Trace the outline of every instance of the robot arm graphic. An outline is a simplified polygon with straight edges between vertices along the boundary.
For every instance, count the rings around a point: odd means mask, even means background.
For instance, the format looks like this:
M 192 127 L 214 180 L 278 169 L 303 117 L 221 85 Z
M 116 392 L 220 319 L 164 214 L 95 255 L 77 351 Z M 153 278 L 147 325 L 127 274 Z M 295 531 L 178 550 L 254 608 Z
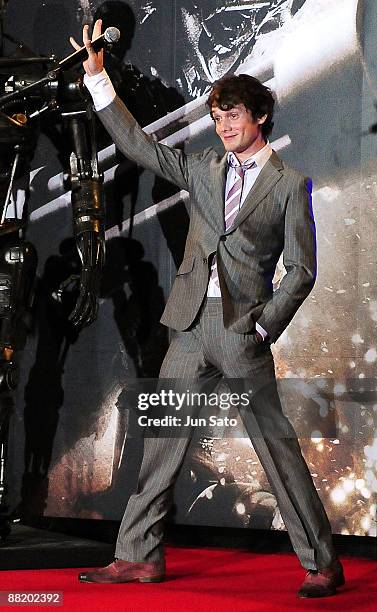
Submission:
M 95 320 L 98 308 L 98 298 L 100 278 L 105 258 L 105 239 L 104 228 L 105 216 L 102 192 L 103 177 L 98 168 L 98 164 L 93 112 L 89 103 L 84 110 L 63 114 L 68 120 L 68 126 L 71 136 L 73 148 L 70 158 L 70 172 L 66 180 L 66 185 L 70 187 L 73 216 L 73 231 L 82 265 L 79 283 L 79 296 L 74 310 L 70 316 L 71 323 L 79 329 L 90 324 Z

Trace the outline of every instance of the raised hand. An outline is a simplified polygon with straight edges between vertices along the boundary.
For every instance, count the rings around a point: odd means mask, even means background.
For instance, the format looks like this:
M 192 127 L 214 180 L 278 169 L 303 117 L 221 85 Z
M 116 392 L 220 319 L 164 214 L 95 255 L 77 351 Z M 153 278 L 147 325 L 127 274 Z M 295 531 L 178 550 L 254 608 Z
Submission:
M 91 43 L 91 39 L 89 35 L 89 26 L 85 25 L 83 29 L 83 41 L 88 53 L 88 59 L 83 62 L 83 66 L 88 76 L 92 76 L 103 71 L 103 49 L 97 52 L 94 51 Z M 98 38 L 101 34 L 102 20 L 100 19 L 95 22 L 92 35 L 93 39 Z M 70 36 L 70 42 L 75 49 L 78 50 L 82 47 Z

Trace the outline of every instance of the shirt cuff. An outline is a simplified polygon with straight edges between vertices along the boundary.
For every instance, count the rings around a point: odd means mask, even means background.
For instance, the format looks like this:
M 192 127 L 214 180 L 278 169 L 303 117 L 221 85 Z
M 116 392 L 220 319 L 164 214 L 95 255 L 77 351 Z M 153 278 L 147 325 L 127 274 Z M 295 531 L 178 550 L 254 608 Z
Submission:
M 93 99 L 95 110 L 100 111 L 111 103 L 116 96 L 116 92 L 106 71 L 104 69 L 102 72 L 92 76 L 84 75 L 84 83 L 91 95 Z
M 268 331 L 267 333 L 265 329 L 256 322 L 255 325 L 255 327 L 256 331 L 260 333 L 263 338 L 263 342 L 268 336 Z

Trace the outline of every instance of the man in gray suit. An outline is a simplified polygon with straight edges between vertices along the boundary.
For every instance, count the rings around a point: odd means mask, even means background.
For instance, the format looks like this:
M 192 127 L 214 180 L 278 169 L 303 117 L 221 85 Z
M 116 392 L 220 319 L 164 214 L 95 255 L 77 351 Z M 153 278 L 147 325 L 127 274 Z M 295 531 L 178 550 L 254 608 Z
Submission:
M 316 240 L 310 193 L 310 181 L 283 163 L 266 141 L 271 131 L 274 101 L 270 90 L 253 77 L 242 75 L 222 78 L 213 88 L 208 103 L 216 131 L 227 152 L 222 158 L 211 147 L 193 156 L 157 143 L 145 134 L 116 94 L 103 67 L 102 52 L 94 53 L 86 26 L 83 37 L 90 57 L 84 64 L 86 84 L 92 94 L 98 115 L 117 146 L 126 156 L 191 193 L 190 226 L 183 258 L 161 321 L 176 331 L 161 368 L 160 379 L 195 379 L 199 388 L 212 389 L 222 377 L 247 380 L 253 388 L 252 408 L 242 413 L 243 422 L 267 475 L 295 551 L 307 574 L 299 592 L 300 598 L 333 595 L 344 582 L 343 569 L 335 554 L 329 522 L 310 475 L 291 425 L 283 414 L 277 390 L 270 343 L 277 340 L 313 287 L 316 271 Z M 107 567 L 80 574 L 80 580 L 89 582 L 163 581 L 165 570 L 162 544 L 164 519 L 171 505 L 170 494 L 189 443 L 189 435 L 178 437 L 167 429 L 162 436 L 146 438 L 137 492 L 130 498 L 118 535 L 115 561 Z M 272 280 L 281 252 L 287 273 L 276 292 L 272 291 Z M 96 38 L 100 33 L 102 24 L 97 21 L 93 33 Z

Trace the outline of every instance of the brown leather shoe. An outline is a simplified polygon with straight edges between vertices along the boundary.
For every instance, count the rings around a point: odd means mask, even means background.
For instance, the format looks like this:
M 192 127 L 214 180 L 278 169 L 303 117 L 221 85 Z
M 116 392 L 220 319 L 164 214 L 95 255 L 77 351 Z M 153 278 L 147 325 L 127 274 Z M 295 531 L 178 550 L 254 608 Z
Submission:
M 162 582 L 165 577 L 165 560 L 155 562 L 145 563 L 129 562 L 121 559 L 117 559 L 112 563 L 105 567 L 85 572 L 79 574 L 78 578 L 80 582 L 103 583 L 123 583 L 138 580 L 139 582 L 148 583 Z
M 330 596 L 336 594 L 336 589 L 345 584 L 345 580 L 342 565 L 339 560 L 334 560 L 331 565 L 326 568 L 317 571 L 309 570 L 306 575 L 303 583 L 298 593 L 298 597 L 303 598 L 310 598 Z

